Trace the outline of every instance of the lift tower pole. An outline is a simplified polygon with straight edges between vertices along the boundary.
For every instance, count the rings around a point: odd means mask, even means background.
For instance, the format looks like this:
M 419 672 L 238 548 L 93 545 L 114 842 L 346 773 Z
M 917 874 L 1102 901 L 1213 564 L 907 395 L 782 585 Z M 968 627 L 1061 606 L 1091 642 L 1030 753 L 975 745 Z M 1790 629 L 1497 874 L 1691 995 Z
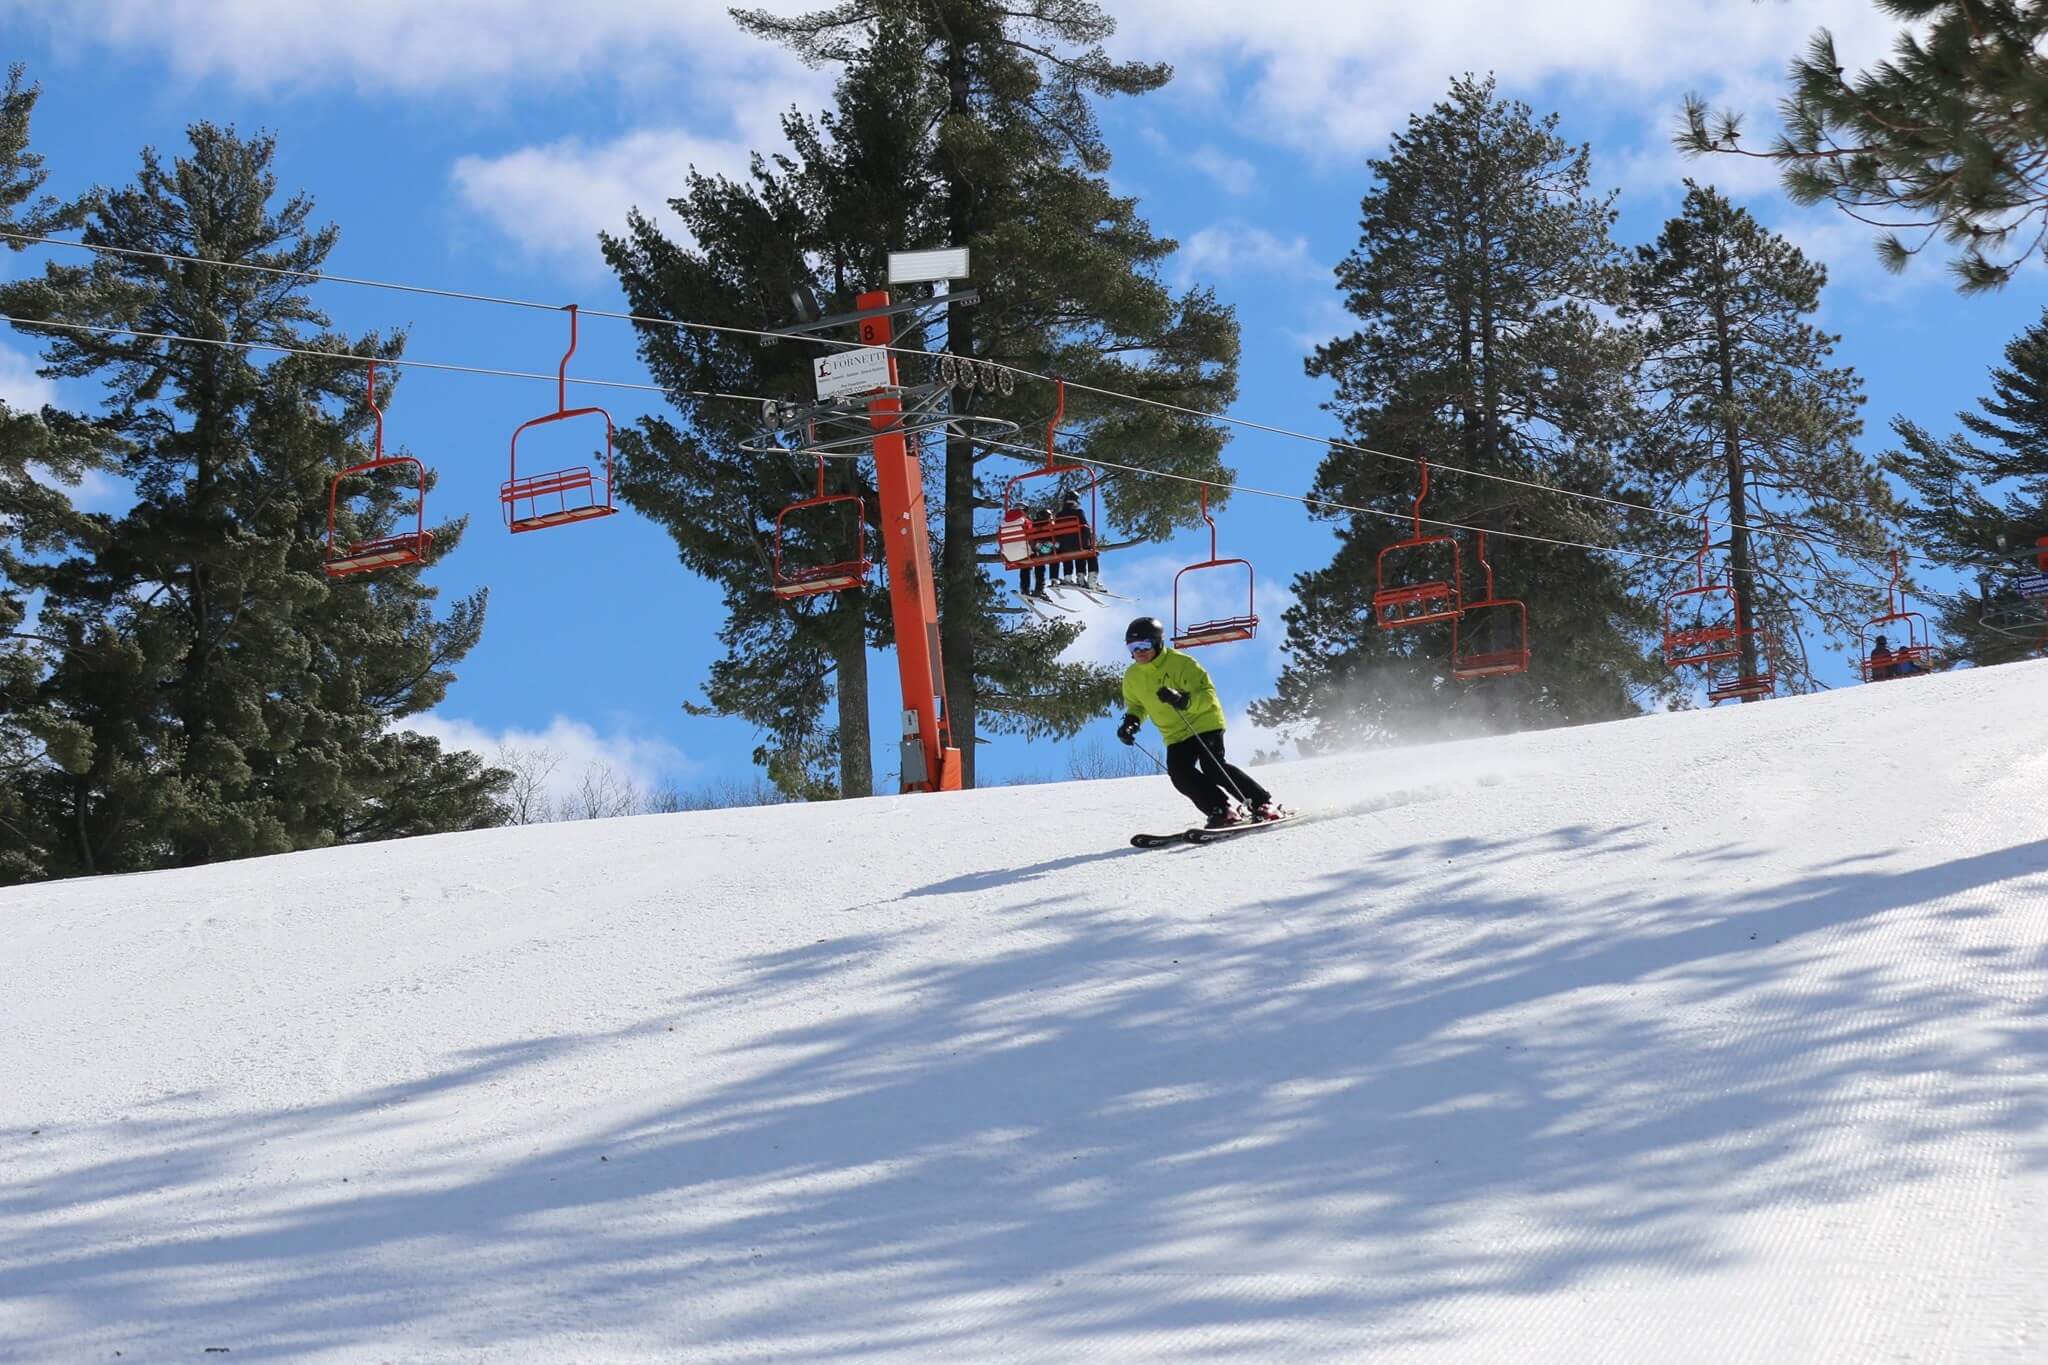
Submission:
M 960 753 L 951 743 L 950 721 L 943 708 L 946 691 L 921 463 L 905 435 L 895 353 L 887 351 L 890 388 L 876 392 L 869 403 L 882 530 L 902 693 L 901 784 L 904 792 L 959 790 L 961 776 Z M 860 295 L 855 306 L 861 314 L 857 332 L 863 346 L 886 347 L 894 340 L 889 293 L 878 291 Z
M 858 344 L 813 360 L 819 402 L 811 406 L 768 399 L 758 442 L 741 448 L 779 455 L 792 449 L 847 454 L 864 444 L 872 449 L 880 500 L 882 555 L 887 571 L 902 693 L 900 771 L 903 792 L 959 790 L 962 768 L 945 709 L 946 691 L 924 487 L 916 437 L 931 430 L 1000 440 L 1016 434 L 1017 422 L 993 416 L 950 411 L 953 388 L 985 385 L 1008 395 L 1014 389 L 1010 371 L 939 353 L 937 382 L 904 385 L 893 346 L 896 316 L 915 315 L 926 320 L 948 306 L 978 302 L 977 291 L 940 291 L 931 298 L 894 303 L 885 289 L 859 294 L 855 310 L 775 329 L 762 338 L 765 344 L 853 327 Z M 890 283 L 947 282 L 967 279 L 968 251 L 963 247 L 890 254 Z M 812 311 L 802 291 L 793 297 L 800 313 Z

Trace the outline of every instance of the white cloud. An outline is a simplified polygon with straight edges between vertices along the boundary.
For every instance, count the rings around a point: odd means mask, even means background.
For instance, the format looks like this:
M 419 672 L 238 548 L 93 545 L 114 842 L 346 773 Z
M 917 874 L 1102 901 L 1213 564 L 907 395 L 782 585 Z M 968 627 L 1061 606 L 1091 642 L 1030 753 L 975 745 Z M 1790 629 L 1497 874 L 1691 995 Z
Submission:
M 191 81 L 224 78 L 247 89 L 268 90 L 338 84 L 408 94 L 460 90 L 516 102 L 521 92 L 598 75 L 611 82 L 641 83 L 678 64 L 713 69 L 736 59 L 753 62 L 778 49 L 740 32 L 729 17 L 727 0 L 582 0 L 572 5 L 533 0 L 353 0 L 346 8 L 300 0 L 0 0 L 0 13 L 41 25 L 62 41 L 164 51 L 177 74 Z M 772 3 L 770 7 L 797 11 L 810 6 Z
M 667 781 L 694 771 L 699 766 L 669 742 L 619 733 L 601 735 L 587 723 L 560 716 L 554 717 L 545 729 L 536 731 L 515 727 L 496 732 L 462 719 L 432 713 L 407 719 L 400 727 L 439 739 L 445 747 L 471 750 L 491 762 L 504 748 L 545 751 L 561 759 L 547 779 L 546 792 L 550 802 L 559 803 L 574 797 L 586 778 L 608 769 L 615 779 L 650 792 Z
M 1345 158 L 1379 149 L 1406 117 L 1440 99 L 1454 75 L 1493 71 L 1511 91 L 1555 80 L 1572 83 L 1581 96 L 1645 110 L 1665 137 L 1677 113 L 1676 96 L 1695 88 L 1712 98 L 1745 97 L 1754 89 L 1778 90 L 1785 65 L 1817 27 L 1831 29 L 1846 60 L 1859 66 L 1882 53 L 1897 25 L 1866 0 L 1815 0 L 1799 6 L 1732 1 L 1672 4 L 1667 0 L 1585 0 L 1572 4 L 1535 4 L 1522 0 L 1445 0 L 1430 6 L 1304 3 L 1245 6 L 1237 0 L 1120 0 L 1115 48 L 1124 54 L 1172 60 L 1193 99 L 1237 109 L 1242 130 L 1317 156 Z
M 451 173 L 460 200 L 523 248 L 533 253 L 580 257 L 595 265 L 597 232 L 623 230 L 627 210 L 636 207 L 676 228 L 665 202 L 682 191 L 690 168 L 710 174 L 743 174 L 750 148 L 738 140 L 703 137 L 681 129 L 638 131 L 611 143 L 595 146 L 573 139 L 522 149 L 497 157 L 466 156 L 458 160 Z
M 37 365 L 33 359 L 0 343 L 0 401 L 19 411 L 35 411 L 55 401 L 56 389 L 52 381 L 36 373 Z
M 1238 224 L 1217 224 L 1199 230 L 1184 241 L 1174 260 L 1174 273 L 1183 283 L 1214 280 L 1246 271 L 1302 278 L 1327 279 L 1329 270 L 1311 257 L 1306 237 L 1298 235 L 1285 240 L 1265 228 Z
M 1235 195 L 1246 195 L 1257 185 L 1257 169 L 1250 161 L 1231 155 L 1211 146 L 1201 146 L 1185 158 L 1186 163 L 1210 178 L 1226 192 Z

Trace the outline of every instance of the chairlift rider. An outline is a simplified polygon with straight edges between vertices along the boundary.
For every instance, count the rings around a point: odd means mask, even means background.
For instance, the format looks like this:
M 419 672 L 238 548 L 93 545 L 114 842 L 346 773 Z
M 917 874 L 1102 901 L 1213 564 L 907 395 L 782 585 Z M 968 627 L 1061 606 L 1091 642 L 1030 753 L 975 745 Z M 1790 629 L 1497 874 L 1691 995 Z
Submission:
M 1006 528 L 1015 527 L 1022 528 L 1018 533 L 999 537 L 1001 554 L 1005 561 L 1014 564 L 1052 552 L 1052 542 L 1033 539 L 1031 532 L 1051 519 L 1046 509 L 1013 507 L 1006 512 L 1004 519 Z M 1023 563 L 1018 568 L 1018 590 L 1021 596 L 1046 600 L 1047 565 Z
M 1057 554 L 1069 555 L 1096 548 L 1095 530 L 1088 524 L 1079 491 L 1070 489 L 1064 493 L 1052 518 L 1062 532 L 1054 543 Z M 1099 556 L 1091 554 L 1083 557 L 1060 560 L 1053 567 L 1054 587 L 1062 585 L 1057 581 L 1071 576 L 1074 586 L 1083 590 L 1100 590 Z

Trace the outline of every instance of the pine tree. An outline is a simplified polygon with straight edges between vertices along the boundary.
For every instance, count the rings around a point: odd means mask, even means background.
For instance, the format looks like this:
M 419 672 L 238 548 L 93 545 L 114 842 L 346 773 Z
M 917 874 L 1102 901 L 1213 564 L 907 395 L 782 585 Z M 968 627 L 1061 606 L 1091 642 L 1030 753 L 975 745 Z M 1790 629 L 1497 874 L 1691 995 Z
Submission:
M 650 418 L 620 435 L 620 485 L 625 500 L 669 529 L 685 566 L 721 586 L 726 616 L 717 636 L 728 650 L 711 668 L 703 703 L 685 703 L 687 711 L 745 717 L 766 736 L 753 755 L 784 794 L 804 798 L 867 796 L 873 791 L 866 650 L 887 628 L 874 593 L 856 591 L 787 600 L 772 593 L 777 513 L 818 491 L 818 468 L 812 456 L 751 453 L 741 445 L 759 439 L 759 407 L 703 395 L 797 393 L 810 383 L 811 345 L 765 346 L 745 335 L 641 323 L 640 351 L 682 419 Z M 756 159 L 745 182 L 694 174 L 671 206 L 689 233 L 689 244 L 677 244 L 650 218 L 635 211 L 623 236 L 603 235 L 602 246 L 637 314 L 753 329 L 788 309 L 792 293 L 851 307 L 845 280 L 851 261 L 872 265 L 885 247 L 867 240 L 874 228 L 838 212 L 826 191 L 841 160 L 857 151 L 885 158 L 894 124 L 885 116 L 867 119 L 868 143 L 843 145 L 833 115 L 822 125 L 793 113 L 784 119 L 794 156 Z M 848 503 L 793 516 L 785 523 L 783 548 L 790 563 L 836 562 L 873 548 L 878 505 L 867 460 L 839 457 L 826 462 L 825 492 L 861 496 L 864 525 L 853 526 Z
M 1339 548 L 1330 566 L 1298 577 L 1278 695 L 1252 710 L 1312 748 L 1426 733 L 1435 726 L 1476 720 L 1499 727 L 1575 722 L 1629 715 L 1660 679 L 1640 647 L 1654 614 L 1615 560 L 1578 547 L 1512 536 L 1601 545 L 1627 544 L 1637 533 L 1615 510 L 1545 491 L 1550 487 L 1611 497 L 1625 491 L 1606 453 L 1630 431 L 1631 339 L 1602 316 L 1623 297 L 1624 271 L 1610 238 L 1611 199 L 1590 192 L 1586 151 L 1558 138 L 1555 115 L 1537 121 L 1526 105 L 1497 99 L 1492 79 L 1461 78 L 1430 112 L 1412 117 L 1385 157 L 1368 163 L 1376 182 L 1362 201 L 1361 240 L 1336 273 L 1360 330 L 1318 348 L 1306 369 L 1336 382 L 1334 403 L 1350 444 L 1334 446 L 1319 469 L 1312 495 L 1359 511 L 1337 510 Z M 1527 675 L 1454 683 L 1447 675 L 1448 625 L 1379 629 L 1371 613 L 1380 550 L 1410 535 L 1421 457 L 1437 465 L 1423 517 L 1506 532 L 1487 540 L 1500 594 L 1526 601 L 1533 658 Z M 1425 562 L 1388 560 L 1390 576 L 1445 574 L 1449 555 Z M 1469 536 L 1464 543 L 1468 599 L 1484 584 Z M 1530 481 L 1535 489 L 1458 475 L 1448 467 Z
M 2038 654 L 2048 645 L 2048 601 L 2018 597 L 2013 578 L 2038 571 L 2039 539 L 2048 535 L 2048 312 L 2041 319 L 2005 347 L 2005 364 L 1991 371 L 1992 395 L 1979 400 L 1979 411 L 1957 414 L 1964 431 L 1941 439 L 1902 417 L 1892 425 L 1904 448 L 1886 455 L 1887 466 L 1907 481 L 1917 495 L 1905 513 L 1917 544 L 1938 562 L 1964 572 L 1975 589 L 1939 598 L 1938 626 L 1947 654 L 1983 666 Z
M 397 358 L 400 342 L 332 336 L 293 273 L 317 270 L 335 241 L 335 228 L 310 229 L 311 202 L 301 196 L 277 204 L 272 142 L 203 124 L 191 128 L 192 154 L 169 163 L 146 151 L 136 184 L 99 195 L 83 240 L 162 256 L 103 254 L 0 288 L 6 312 L 45 321 L 132 332 L 46 331 L 47 374 L 101 380 L 108 394 L 103 426 L 128 442 L 119 467 L 135 496 L 125 513 L 92 517 L 75 552 L 38 569 L 44 668 L 36 689 L 43 758 L 25 782 L 44 866 L 53 873 L 122 871 L 495 823 L 504 775 L 421 736 L 389 731 L 389 722 L 434 706 L 482 630 L 483 594 L 464 599 L 440 620 L 417 573 L 395 571 L 329 583 L 321 569 L 329 477 L 357 458 L 370 415 L 364 399 L 364 360 Z M 370 486 L 353 505 L 358 531 L 387 527 L 409 504 L 404 489 Z M 290 355 L 263 367 L 245 346 L 269 344 L 356 356 Z M 436 527 L 437 551 L 447 553 L 461 536 L 459 523 Z M 159 341 L 147 333 L 207 339 L 223 345 Z M 275 274 L 224 268 L 234 263 L 269 267 Z
M 894 219 L 917 231 L 898 246 L 969 246 L 982 304 L 947 308 L 945 346 L 952 352 L 1172 403 L 1199 413 L 1220 411 L 1234 396 L 1237 331 L 1234 315 L 1203 288 L 1176 295 L 1158 279 L 1158 268 L 1178 245 L 1151 232 L 1133 199 L 1113 194 L 1104 176 L 1111 161 L 1091 101 L 1156 90 L 1171 77 L 1166 65 L 1111 61 L 1101 47 L 1115 25 L 1092 0 L 1034 0 L 1022 8 L 981 0 L 852 0 L 792 19 L 756 11 L 735 13 L 743 28 L 787 45 L 808 63 L 840 65 L 915 121 L 914 155 L 883 167 L 869 182 L 919 207 Z M 1116 681 L 1106 670 L 1057 665 L 1056 639 L 1034 628 L 1001 630 L 1003 586 L 983 567 L 995 562 L 993 516 L 1003 481 L 1021 469 L 1014 455 L 957 434 L 946 441 L 938 540 L 941 646 L 948 675 L 947 710 L 967 785 L 973 785 L 977 735 L 986 730 L 1031 734 L 1066 734 L 1113 703 Z M 1117 403 L 1071 390 L 1066 425 L 1085 430 L 1087 454 L 1196 478 L 1223 481 L 1222 434 L 1212 423 L 1178 413 Z M 1185 483 L 1118 476 L 1103 479 L 1106 549 L 1197 522 L 1196 498 Z M 1029 438 L 1048 419 L 1054 398 L 1042 385 L 1020 384 L 1013 395 L 979 392 L 964 396 L 959 410 L 1018 420 Z
M 2002 286 L 2040 246 L 2048 209 L 2048 131 L 2040 115 L 2048 96 L 2048 4 L 2041 0 L 1876 0 L 1880 8 L 1911 25 L 1896 38 L 1893 58 L 1850 78 L 1827 30 L 1816 32 L 1805 56 L 1791 63 L 1792 91 L 1780 102 L 1785 130 L 1766 152 L 1741 147 L 1741 119 L 1733 114 L 1712 115 L 1699 97 L 1689 97 L 1677 145 L 1688 154 L 1727 153 L 1779 161 L 1786 192 L 1799 204 L 1832 202 L 1853 218 L 1889 229 L 1879 242 L 1880 259 L 1896 271 L 1938 237 L 1959 250 L 1952 267 L 1966 293 Z
M 1764 632 L 1742 637 L 1742 675 L 1758 676 L 1760 655 L 1783 687 L 1802 692 L 1819 687 L 1803 624 L 1811 619 L 1827 637 L 1852 648 L 1873 607 L 1870 583 L 1886 581 L 1885 555 L 1897 506 L 1877 466 L 1856 451 L 1862 386 L 1852 369 L 1827 364 L 1836 340 L 1804 321 L 1817 310 L 1827 272 L 1713 189 L 1688 181 L 1685 203 L 1652 246 L 1638 249 L 1631 308 L 1645 328 L 1646 378 L 1655 403 L 1643 461 L 1658 482 L 1658 502 L 1726 523 L 1727 575 L 1740 620 Z M 1682 556 L 1701 543 L 1696 525 L 1670 526 L 1666 552 Z
M 120 444 L 108 430 L 49 406 L 39 411 L 16 410 L 0 399 L 0 578 L 0 738 L 0 881 L 19 881 L 42 874 L 45 860 L 22 785 L 45 753 L 44 734 L 53 731 L 55 718 L 39 705 L 37 690 L 46 650 L 28 613 L 39 562 L 75 544 L 85 525 L 68 494 L 91 471 L 107 466 Z M 0 95 L 0 231 L 36 237 L 78 224 L 85 206 L 38 194 L 49 178 L 42 157 L 30 150 L 30 124 L 40 88 L 24 83 L 24 68 L 15 64 Z M 18 252 L 28 244 L 10 240 L 5 245 Z

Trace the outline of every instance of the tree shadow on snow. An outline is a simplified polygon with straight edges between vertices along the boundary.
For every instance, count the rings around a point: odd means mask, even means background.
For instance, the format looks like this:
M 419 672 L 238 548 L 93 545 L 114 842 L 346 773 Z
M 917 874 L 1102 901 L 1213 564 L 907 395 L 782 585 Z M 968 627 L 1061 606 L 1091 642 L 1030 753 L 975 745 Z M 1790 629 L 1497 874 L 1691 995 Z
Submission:
M 973 1357 L 998 1340 L 1075 1358 L 1152 1334 L 1214 1334 L 1239 1356 L 1298 1347 L 1294 1326 L 1314 1315 L 1326 1341 L 1450 1343 L 1432 1309 L 1473 1294 L 1540 1294 L 1619 1266 L 1698 1275 L 1736 1254 L 1718 1233 L 1735 1217 L 1928 1179 L 1960 1127 L 2034 1136 L 2048 1113 L 2003 1102 L 2013 1058 L 2048 1064 L 2048 1021 L 1958 1034 L 1935 1046 L 1915 1031 L 1982 1007 L 1996 959 L 1944 974 L 1831 966 L 1858 936 L 1968 933 L 1973 892 L 2048 867 L 2048 840 L 1890 875 L 1840 860 L 1788 885 L 1722 888 L 1675 848 L 1659 885 L 1599 881 L 1600 854 L 1641 843 L 1641 829 L 1565 827 L 1525 839 L 1451 838 L 1373 853 L 1278 896 L 1218 902 L 1207 919 L 1156 919 L 1064 894 L 1012 912 L 1030 932 L 972 959 L 931 960 L 869 933 L 761 956 L 717 996 L 728 1004 L 860 966 L 886 989 L 746 1039 L 747 1078 L 576 1141 L 537 1132 L 532 1154 L 456 1184 L 372 1179 L 266 1216 L 216 1214 L 205 1235 L 133 1246 L 122 1239 L 124 1208 L 222 1178 L 257 1144 L 302 1140 L 335 1124 L 374 1124 L 431 1093 L 485 1103 L 510 1072 L 569 1054 L 595 1063 L 627 1033 L 548 1038 L 457 1060 L 427 1082 L 357 1094 L 333 1105 L 196 1122 L 138 1113 L 162 1159 L 113 1161 L 0 1191 L 0 1215 L 69 1210 L 61 1251 L 0 1231 L 0 1299 L 53 1300 L 80 1320 L 162 1324 L 184 1346 L 230 1334 L 236 1360 L 399 1341 L 511 1340 L 491 1331 L 620 1331 L 687 1320 L 675 1356 Z M 1851 1100 L 1881 1077 L 1916 1078 L 1924 1112 L 1877 1141 L 1854 1140 Z M 1588 893 L 1566 906 L 1497 873 L 1520 858 L 1585 853 Z M 1450 864 L 1424 896 L 1399 883 L 1422 856 Z M 999 875 L 1009 883 L 1117 856 L 1096 854 Z M 1630 1004 L 1639 991 L 1687 1006 L 1664 1015 Z M 14 1343 L 31 1359 L 65 1354 L 53 1338 Z M 906 893 L 981 890 L 989 873 Z M 214 1302 L 179 1300 L 189 1282 L 218 1288 Z

